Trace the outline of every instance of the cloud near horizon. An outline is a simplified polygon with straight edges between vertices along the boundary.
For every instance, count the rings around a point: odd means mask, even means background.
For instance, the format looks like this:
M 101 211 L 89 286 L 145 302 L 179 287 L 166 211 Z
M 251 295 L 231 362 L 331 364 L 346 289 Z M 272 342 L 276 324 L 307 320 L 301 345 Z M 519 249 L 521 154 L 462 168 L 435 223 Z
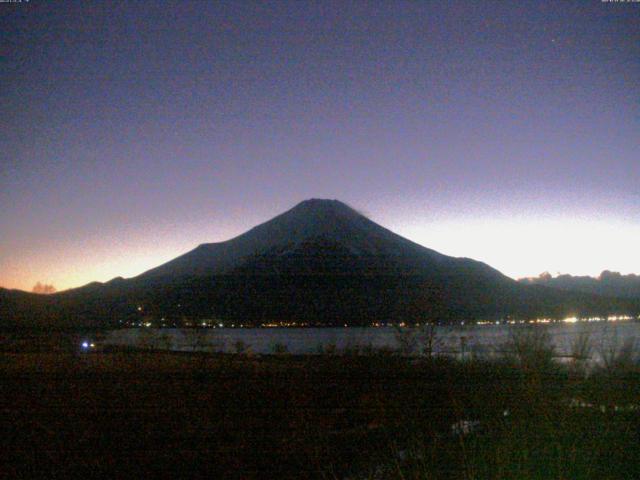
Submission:
M 32 290 L 33 293 L 42 294 L 51 294 L 56 292 L 56 288 L 51 284 L 42 284 L 42 283 L 38 281 L 34 286 Z

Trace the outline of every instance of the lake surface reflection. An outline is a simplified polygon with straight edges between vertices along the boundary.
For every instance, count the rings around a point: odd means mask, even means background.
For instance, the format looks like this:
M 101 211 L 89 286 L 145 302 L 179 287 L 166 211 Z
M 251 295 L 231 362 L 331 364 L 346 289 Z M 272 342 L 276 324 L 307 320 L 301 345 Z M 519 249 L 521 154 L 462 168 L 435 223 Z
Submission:
M 423 355 L 429 334 L 424 328 L 404 328 L 399 330 L 391 327 L 372 328 L 366 327 L 344 328 L 242 328 L 174 329 L 133 328 L 116 330 L 109 333 L 105 341 L 105 345 L 146 347 L 183 351 L 204 351 L 233 353 L 244 351 L 260 354 L 268 354 L 285 351 L 292 354 L 315 354 L 324 351 L 341 352 L 381 349 L 398 349 L 409 343 L 413 355 Z M 560 359 L 576 353 L 577 345 L 582 344 L 581 352 L 586 353 L 592 361 L 599 362 L 608 355 L 623 348 L 635 348 L 640 346 L 640 321 L 604 322 L 555 323 L 544 325 L 475 325 L 437 326 L 432 337 L 432 350 L 434 354 L 464 357 L 476 355 L 483 356 L 500 355 L 509 349 L 509 342 L 514 336 L 547 334 Z

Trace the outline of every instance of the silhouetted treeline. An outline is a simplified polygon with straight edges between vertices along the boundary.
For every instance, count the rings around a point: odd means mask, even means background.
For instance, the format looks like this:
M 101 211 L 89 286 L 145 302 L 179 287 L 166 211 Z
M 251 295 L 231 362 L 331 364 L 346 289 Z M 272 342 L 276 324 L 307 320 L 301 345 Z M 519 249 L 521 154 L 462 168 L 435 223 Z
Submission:
M 618 272 L 613 272 L 605 270 L 598 277 L 582 276 L 574 276 L 565 274 L 554 277 L 546 272 L 537 277 L 521 279 L 521 283 L 540 285 L 557 288 L 565 290 L 571 290 L 606 296 L 615 297 L 636 298 L 640 299 L 640 276 L 633 274 L 623 275 Z

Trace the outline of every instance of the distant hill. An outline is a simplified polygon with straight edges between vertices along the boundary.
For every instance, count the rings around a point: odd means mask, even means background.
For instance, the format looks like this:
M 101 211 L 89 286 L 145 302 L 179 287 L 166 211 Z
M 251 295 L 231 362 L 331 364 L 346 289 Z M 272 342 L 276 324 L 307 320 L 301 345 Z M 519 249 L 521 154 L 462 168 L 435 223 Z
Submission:
M 104 284 L 95 282 L 80 288 L 45 296 L 4 291 L 0 299 L 0 321 L 7 325 L 37 324 L 67 328 L 82 326 L 114 327 L 135 319 L 183 320 L 209 318 L 255 324 L 273 321 L 296 321 L 319 325 L 365 325 L 375 321 L 445 321 L 479 319 L 526 318 L 631 312 L 640 312 L 640 301 L 611 298 L 516 282 L 486 264 L 471 259 L 449 257 L 410 241 L 373 222 L 350 207 L 336 200 L 313 199 L 302 202 L 290 210 L 228 241 L 201 245 L 189 252 L 131 279 L 118 278 Z
M 44 296 L 25 292 L 18 290 L 12 290 L 0 288 L 0 321 L 0 325 L 5 325 L 9 323 L 14 323 L 20 325 L 30 325 L 37 321 L 37 316 L 43 310 L 41 307 L 45 302 Z
M 564 290 L 577 291 L 593 294 L 618 297 L 640 299 L 640 275 L 631 274 L 627 275 L 623 275 L 617 272 L 613 272 L 605 270 L 597 277 L 583 276 L 561 275 L 554 277 L 545 272 L 538 277 L 528 278 L 519 280 L 521 283 L 531 285 L 539 285 L 556 288 Z

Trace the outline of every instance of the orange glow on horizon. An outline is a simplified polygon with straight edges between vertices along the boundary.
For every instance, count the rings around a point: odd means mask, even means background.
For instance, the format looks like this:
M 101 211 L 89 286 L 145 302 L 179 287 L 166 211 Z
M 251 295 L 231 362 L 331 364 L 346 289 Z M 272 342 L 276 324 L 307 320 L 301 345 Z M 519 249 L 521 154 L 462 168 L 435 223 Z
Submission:
M 640 227 L 614 221 L 609 222 L 569 219 L 521 221 L 505 219 L 459 219 L 421 224 L 413 222 L 384 225 L 392 230 L 424 246 L 451 256 L 472 258 L 486 263 L 513 278 L 537 276 L 542 272 L 597 276 L 606 269 L 623 273 L 640 273 L 640 258 L 636 254 L 635 239 L 640 238 Z M 4 260 L 0 274 L 0 287 L 31 291 L 36 282 L 51 284 L 59 291 L 81 286 L 94 281 L 104 282 L 119 276 L 126 278 L 133 277 L 183 254 L 206 241 L 226 241 L 247 230 L 248 224 L 219 230 L 193 225 L 189 230 L 181 230 L 176 234 L 166 231 L 151 243 L 144 234 L 129 235 L 127 240 L 114 241 L 110 238 L 95 238 L 86 241 L 74 240 L 68 245 L 49 246 L 48 250 L 30 252 L 22 258 L 15 256 Z

